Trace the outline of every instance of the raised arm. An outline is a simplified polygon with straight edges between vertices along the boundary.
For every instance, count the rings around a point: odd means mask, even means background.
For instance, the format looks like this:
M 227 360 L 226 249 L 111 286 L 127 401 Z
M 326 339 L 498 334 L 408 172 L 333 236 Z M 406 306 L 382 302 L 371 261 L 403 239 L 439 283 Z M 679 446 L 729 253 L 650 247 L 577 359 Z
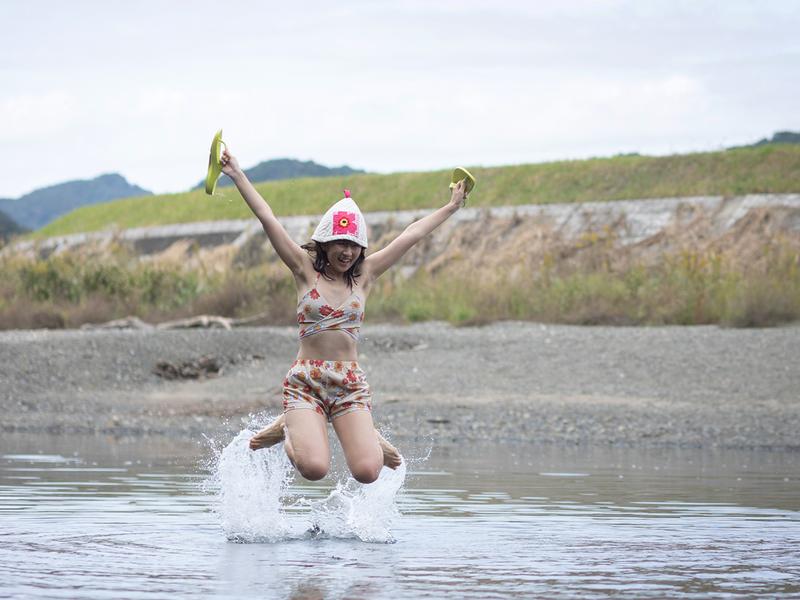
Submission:
M 466 197 L 464 191 L 465 183 L 462 179 L 453 190 L 450 201 L 448 204 L 408 226 L 402 233 L 383 249 L 367 257 L 364 262 L 364 268 L 368 278 L 372 280 L 376 279 L 389 268 L 399 261 L 404 254 L 419 241 L 430 233 L 461 208 L 464 204 Z
M 299 275 L 303 273 L 303 267 L 307 255 L 302 249 L 290 236 L 275 216 L 271 208 L 250 182 L 239 166 L 238 162 L 226 149 L 221 156 L 222 171 L 232 179 L 244 199 L 254 214 L 260 221 L 267 236 L 278 255 L 294 274 Z

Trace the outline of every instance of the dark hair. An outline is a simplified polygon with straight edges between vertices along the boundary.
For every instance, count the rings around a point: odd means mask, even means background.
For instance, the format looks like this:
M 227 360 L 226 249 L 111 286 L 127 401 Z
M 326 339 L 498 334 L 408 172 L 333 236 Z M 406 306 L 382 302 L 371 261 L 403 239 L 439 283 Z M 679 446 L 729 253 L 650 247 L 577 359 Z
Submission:
M 327 277 L 325 272 L 325 268 L 328 263 L 327 255 L 322 243 L 316 241 L 312 241 L 300 246 L 310 254 L 314 262 L 313 267 L 319 273 Z M 360 271 L 360 267 L 365 257 L 364 247 L 357 245 L 362 251 L 351 267 L 345 273 L 345 279 L 349 287 L 352 289 L 354 281 L 361 275 Z

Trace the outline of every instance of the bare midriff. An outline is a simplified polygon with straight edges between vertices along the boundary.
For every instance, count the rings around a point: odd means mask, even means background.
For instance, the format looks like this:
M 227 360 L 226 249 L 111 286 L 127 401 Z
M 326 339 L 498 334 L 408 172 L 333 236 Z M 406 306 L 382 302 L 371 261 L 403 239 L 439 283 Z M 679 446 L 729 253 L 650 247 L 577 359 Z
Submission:
M 357 342 L 341 330 L 322 331 L 314 335 L 301 339 L 297 359 L 306 359 L 352 361 L 358 361 Z

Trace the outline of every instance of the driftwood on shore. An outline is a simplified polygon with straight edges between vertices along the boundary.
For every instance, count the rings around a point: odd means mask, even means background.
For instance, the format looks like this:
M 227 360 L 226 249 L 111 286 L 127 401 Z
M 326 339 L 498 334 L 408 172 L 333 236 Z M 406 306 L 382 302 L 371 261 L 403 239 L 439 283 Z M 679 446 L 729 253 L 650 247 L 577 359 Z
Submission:
M 134 316 L 114 320 L 103 323 L 96 323 L 84 324 L 80 329 L 136 329 L 141 330 L 156 329 L 160 330 L 175 329 L 204 328 L 222 328 L 228 330 L 233 328 L 257 323 L 265 318 L 269 314 L 265 312 L 243 318 L 231 318 L 213 315 L 203 315 L 153 324 L 148 323 Z

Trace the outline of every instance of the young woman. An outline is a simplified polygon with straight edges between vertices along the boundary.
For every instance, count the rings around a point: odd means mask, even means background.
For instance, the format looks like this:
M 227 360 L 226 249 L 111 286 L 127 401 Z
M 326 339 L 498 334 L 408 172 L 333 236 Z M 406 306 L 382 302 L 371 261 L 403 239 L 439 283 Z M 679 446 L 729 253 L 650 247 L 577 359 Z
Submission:
M 298 293 L 298 322 L 300 326 L 300 346 L 298 354 L 284 381 L 284 414 L 250 440 L 250 449 L 257 450 L 284 441 L 286 454 L 298 471 L 308 480 L 319 480 L 327 474 L 330 462 L 327 422 L 331 422 L 340 442 L 350 471 L 357 482 L 370 483 L 376 480 L 383 465 L 395 469 L 401 462 L 400 454 L 374 428 L 371 412 L 371 391 L 357 362 L 357 340 L 368 296 L 377 278 L 400 259 L 409 249 L 462 207 L 466 199 L 464 180 L 453 189 L 450 201 L 443 207 L 410 225 L 385 248 L 366 257 L 367 233 L 363 216 L 346 189 L 344 197 L 327 211 L 312 237 L 314 243 L 302 247 L 293 241 L 242 171 L 235 157 L 225 150 L 221 156 L 222 171 L 230 177 L 263 227 L 278 255 L 293 273 Z

